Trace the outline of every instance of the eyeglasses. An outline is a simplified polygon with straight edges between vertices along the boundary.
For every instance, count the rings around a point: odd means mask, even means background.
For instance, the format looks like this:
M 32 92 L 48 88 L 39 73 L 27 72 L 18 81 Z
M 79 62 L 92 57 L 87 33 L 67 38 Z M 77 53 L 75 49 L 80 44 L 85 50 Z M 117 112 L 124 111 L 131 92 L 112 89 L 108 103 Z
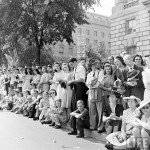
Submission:
M 144 106 L 146 107 L 142 107 L 142 109 L 149 109 L 149 106 Z

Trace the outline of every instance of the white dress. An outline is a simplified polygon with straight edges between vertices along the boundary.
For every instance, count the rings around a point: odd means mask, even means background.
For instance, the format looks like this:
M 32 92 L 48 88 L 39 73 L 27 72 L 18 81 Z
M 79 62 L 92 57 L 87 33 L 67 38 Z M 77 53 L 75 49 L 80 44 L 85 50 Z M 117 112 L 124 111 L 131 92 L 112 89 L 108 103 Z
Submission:
M 48 93 L 49 87 L 48 81 L 49 83 L 49 77 L 48 73 L 43 73 L 40 80 L 40 83 L 42 83 L 42 91 L 47 91 Z
M 32 75 L 26 75 L 25 74 L 24 79 L 22 90 L 24 91 L 28 90 L 29 92 L 31 89 L 31 84 L 30 84 L 32 77 Z
M 150 96 L 150 69 L 146 68 L 145 69 L 142 73 L 144 86 L 145 86 L 144 96 L 144 100 L 149 100 Z
M 60 72 L 55 72 L 52 80 L 53 80 L 53 82 L 51 86 L 50 85 L 50 89 L 55 89 L 56 91 L 59 84 L 59 79 L 61 78 L 62 74 L 61 70 Z
M 71 106 L 72 91 L 70 86 L 67 85 L 65 89 L 63 87 L 62 90 L 61 97 L 60 97 L 62 101 L 61 106 L 61 107 L 66 108 L 70 108 Z M 69 72 L 67 73 L 63 72 L 63 80 L 67 81 L 71 81 L 72 75 L 73 74 Z
M 133 127 L 132 123 L 137 116 L 138 116 L 139 112 L 140 111 L 135 111 L 133 112 L 129 109 L 127 109 L 123 111 L 123 115 L 122 119 L 126 124 L 126 131 L 124 131 L 128 134 L 130 133 L 131 135 L 132 131 L 132 127 Z M 133 137 L 132 134 L 130 138 L 121 143 L 119 141 L 117 137 L 118 136 L 122 135 L 121 134 L 121 131 L 117 131 L 119 132 L 114 132 L 110 134 L 106 137 L 107 142 L 108 141 L 115 146 L 125 146 L 129 141 L 129 139 Z

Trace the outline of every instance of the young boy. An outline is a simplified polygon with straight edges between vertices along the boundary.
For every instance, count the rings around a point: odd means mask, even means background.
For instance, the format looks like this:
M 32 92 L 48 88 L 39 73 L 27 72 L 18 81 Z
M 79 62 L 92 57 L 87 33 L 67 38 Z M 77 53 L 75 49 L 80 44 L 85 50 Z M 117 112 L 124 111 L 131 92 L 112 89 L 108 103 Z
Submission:
M 89 120 L 89 113 L 87 109 L 86 109 L 83 101 L 82 100 L 78 100 L 77 103 L 77 107 L 78 109 L 70 114 L 71 116 L 71 126 L 73 129 L 72 131 L 67 134 L 70 135 L 77 135 L 76 137 L 79 138 L 83 138 L 84 136 L 84 128 L 87 129 L 89 129 L 90 125 Z M 78 130 L 78 136 L 77 134 L 77 129 Z

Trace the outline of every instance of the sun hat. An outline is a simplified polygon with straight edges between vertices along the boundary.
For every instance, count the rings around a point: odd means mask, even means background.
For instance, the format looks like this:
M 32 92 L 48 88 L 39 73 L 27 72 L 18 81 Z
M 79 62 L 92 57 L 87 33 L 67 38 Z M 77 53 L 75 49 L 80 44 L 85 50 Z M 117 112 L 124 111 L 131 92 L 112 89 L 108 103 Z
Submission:
M 138 103 L 139 105 L 141 102 L 141 100 L 135 96 L 131 95 L 130 97 L 124 97 L 123 100 L 127 102 L 127 100 L 136 100 Z
M 94 59 L 91 59 L 89 62 L 89 66 L 92 66 L 98 64 L 98 60 Z
M 108 97 L 108 99 L 110 95 L 115 95 L 116 97 L 116 98 L 120 99 L 121 98 L 121 94 L 116 90 L 113 89 Z
M 145 100 L 141 101 L 140 106 L 135 110 L 139 110 L 146 105 L 150 103 L 150 98 L 149 100 Z

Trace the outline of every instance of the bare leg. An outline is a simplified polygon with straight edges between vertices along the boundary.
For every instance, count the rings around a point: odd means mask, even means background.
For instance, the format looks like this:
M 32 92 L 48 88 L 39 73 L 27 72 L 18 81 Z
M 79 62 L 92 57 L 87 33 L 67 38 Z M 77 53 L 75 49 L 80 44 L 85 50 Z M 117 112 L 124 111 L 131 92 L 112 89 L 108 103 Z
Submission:
M 109 135 L 112 131 L 112 126 L 109 125 L 106 130 L 107 135 Z
M 118 132 L 119 128 L 119 124 L 118 126 L 114 126 L 113 129 L 113 133 L 116 132 Z

